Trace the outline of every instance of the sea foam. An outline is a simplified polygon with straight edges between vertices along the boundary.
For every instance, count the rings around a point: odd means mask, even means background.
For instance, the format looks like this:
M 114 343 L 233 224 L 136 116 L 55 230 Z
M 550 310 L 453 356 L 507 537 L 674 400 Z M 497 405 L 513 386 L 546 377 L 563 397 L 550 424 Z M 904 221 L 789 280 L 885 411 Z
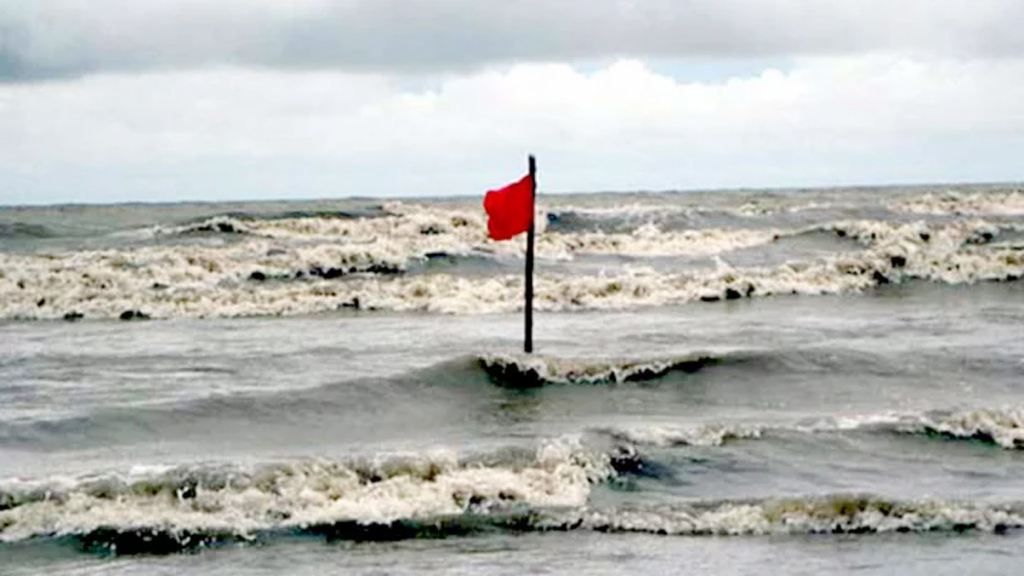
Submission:
M 395 203 L 375 218 L 309 217 L 246 221 L 219 217 L 163 233 L 188 234 L 200 229 L 232 237 L 217 245 L 165 244 L 96 250 L 0 254 L 0 317 L 19 319 L 225 317 L 311 314 L 342 309 L 413 311 L 455 314 L 482 314 L 517 311 L 522 305 L 523 278 L 508 267 L 523 257 L 523 241 L 494 242 L 487 239 L 484 216 L 473 211 Z M 1021 224 L 972 218 L 945 222 L 849 220 L 788 229 L 713 228 L 681 231 L 663 230 L 650 222 L 627 232 L 552 232 L 538 234 L 535 308 L 546 311 L 612 310 L 780 295 L 827 295 L 864 292 L 882 284 L 919 280 L 956 284 L 1019 279 L 1024 275 L 1024 246 L 1014 237 L 1024 230 Z M 726 261 L 730 253 L 758 247 L 769 249 L 784 239 L 825 232 L 858 248 L 788 260 L 772 266 L 733 266 Z M 626 265 L 605 265 L 599 273 L 573 273 L 553 263 L 574 261 L 588 255 L 617 255 L 635 258 Z M 497 263 L 485 273 L 463 273 L 459 267 L 433 271 L 423 265 L 440 254 L 452 258 L 476 258 Z M 716 258 L 713 268 L 649 264 L 646 257 Z

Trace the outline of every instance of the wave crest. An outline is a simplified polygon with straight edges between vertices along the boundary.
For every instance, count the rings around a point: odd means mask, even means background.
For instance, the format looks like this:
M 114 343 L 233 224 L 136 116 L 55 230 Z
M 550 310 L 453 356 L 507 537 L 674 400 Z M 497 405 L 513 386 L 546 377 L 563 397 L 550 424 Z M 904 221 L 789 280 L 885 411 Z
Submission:
M 344 462 L 312 460 L 246 469 L 236 467 L 178 468 L 125 476 L 121 475 L 37 482 L 8 482 L 0 487 L 0 543 L 40 537 L 82 536 L 108 531 L 119 533 L 158 532 L 181 542 L 197 535 L 229 535 L 244 540 L 264 531 L 296 529 L 347 522 L 363 525 L 385 525 L 400 521 L 464 515 L 500 513 L 520 507 L 535 509 L 585 506 L 592 485 L 614 474 L 607 455 L 585 449 L 576 439 L 544 441 L 531 455 L 500 454 L 462 460 L 449 451 L 407 456 L 381 456 Z
M 945 192 L 931 192 L 918 197 L 892 203 L 891 207 L 895 210 L 918 214 L 964 216 L 992 215 L 999 216 L 1024 215 L 1024 190 L 1004 190 L 970 193 L 950 190 Z
M 722 423 L 706 423 L 689 426 L 654 425 L 620 426 L 594 430 L 615 440 L 638 446 L 668 447 L 679 446 L 720 446 L 734 440 L 756 439 L 784 434 L 823 434 L 843 432 L 857 432 L 939 437 L 951 440 L 975 441 L 1011 450 L 1024 450 L 1024 408 L 999 408 L 963 410 L 938 410 L 915 412 L 889 412 L 831 416 L 778 424 Z
M 131 310 L 153 318 L 261 316 L 310 314 L 346 308 L 472 314 L 516 311 L 522 306 L 522 277 L 517 274 L 488 275 L 431 273 L 403 275 L 412 265 L 445 255 L 452 257 L 474 256 L 496 263 L 522 252 L 521 242 L 484 242 L 481 222 L 457 226 L 458 231 L 423 235 L 418 228 L 426 219 L 399 224 L 403 217 L 373 218 L 381 234 L 329 242 L 287 243 L 253 234 L 227 246 L 154 246 L 123 250 L 89 250 L 60 254 L 0 254 L 0 317 L 22 319 L 99 317 L 116 318 Z M 859 242 L 863 248 L 770 266 L 734 267 L 719 259 L 716 268 L 671 273 L 639 265 L 596 275 L 566 275 L 541 267 L 535 279 L 535 308 L 546 311 L 626 309 L 793 294 L 822 295 L 864 292 L 883 284 L 920 280 L 956 285 L 990 281 L 1009 281 L 1024 278 L 1024 252 L 1019 245 L 994 240 L 1019 227 L 982 221 L 943 223 L 904 223 L 862 220 L 835 223 L 820 229 Z M 619 236 L 542 236 L 542 243 L 561 243 L 558 253 L 610 250 L 619 253 L 665 250 L 677 254 L 726 250 L 765 240 L 767 232 L 721 230 L 667 234 L 650 229 L 651 238 Z M 343 220 L 352 226 L 363 220 Z
M 627 443 L 627 445 L 663 447 L 686 446 L 721 446 L 730 441 L 761 438 L 766 428 L 762 426 L 737 424 L 705 424 L 691 427 L 651 426 L 616 427 L 597 430 L 616 440 Z
M 938 436 L 949 439 L 977 441 L 1010 450 L 1024 449 L 1024 409 L 1013 407 L 961 410 L 936 410 L 921 412 L 888 413 L 826 418 L 798 425 L 792 429 L 803 432 L 859 431 L 879 431 L 900 434 Z
M 78 540 L 86 551 L 122 554 L 162 554 L 232 542 L 248 542 L 270 539 L 276 535 L 292 533 L 316 535 L 330 540 L 389 541 L 416 538 L 437 538 L 499 532 L 541 532 L 586 530 L 607 533 L 639 533 L 686 537 L 722 536 L 727 537 L 824 534 L 941 533 L 983 532 L 1001 534 L 1024 528 L 1024 506 L 1020 503 L 986 503 L 939 501 L 903 501 L 868 495 L 827 495 L 779 499 L 698 502 L 678 505 L 648 505 L 601 508 L 583 506 L 558 509 L 517 509 L 513 507 L 494 513 L 468 511 L 458 514 L 443 514 L 430 517 L 366 521 L 322 519 L 311 523 L 242 532 L 227 521 L 220 527 L 211 525 L 182 527 L 118 520 L 58 536 Z M 229 516 L 232 511 L 219 510 L 220 515 Z M 123 512 L 139 514 L 141 510 L 130 509 Z
M 942 436 L 953 439 L 974 440 L 996 445 L 1005 449 L 1016 450 L 1024 449 L 1024 409 L 1016 408 L 984 409 L 955 412 L 935 412 L 908 419 L 897 425 L 899 431 L 910 433 L 919 433 Z
M 590 385 L 648 381 L 662 377 L 672 371 L 695 372 L 707 366 L 720 363 L 722 358 L 709 356 L 696 356 L 665 360 L 610 361 L 604 360 L 570 359 L 528 355 L 489 354 L 478 357 L 478 363 L 496 383 L 514 387 L 537 387 L 549 384 L 575 384 Z
M 832 496 L 760 501 L 711 503 L 686 506 L 592 511 L 585 515 L 583 525 L 590 529 L 608 532 L 634 532 L 689 536 L 712 535 L 726 536 L 796 534 L 853 534 L 907 532 L 958 532 L 975 531 L 1000 533 L 1024 527 L 1024 507 L 1018 504 L 989 505 L 935 501 L 910 502 L 890 500 L 871 496 Z

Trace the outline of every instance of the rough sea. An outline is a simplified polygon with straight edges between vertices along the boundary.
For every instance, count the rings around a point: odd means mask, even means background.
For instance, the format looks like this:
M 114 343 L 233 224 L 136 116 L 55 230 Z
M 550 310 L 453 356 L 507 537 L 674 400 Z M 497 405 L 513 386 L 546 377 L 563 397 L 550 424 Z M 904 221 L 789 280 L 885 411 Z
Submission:
M 798 574 L 873 575 L 1012 574 L 1024 564 L 1024 216 L 1024 186 L 925 186 L 911 188 L 539 195 L 534 355 L 521 353 L 524 240 L 488 241 L 481 198 L 0 208 L 0 575 L 99 574 Z

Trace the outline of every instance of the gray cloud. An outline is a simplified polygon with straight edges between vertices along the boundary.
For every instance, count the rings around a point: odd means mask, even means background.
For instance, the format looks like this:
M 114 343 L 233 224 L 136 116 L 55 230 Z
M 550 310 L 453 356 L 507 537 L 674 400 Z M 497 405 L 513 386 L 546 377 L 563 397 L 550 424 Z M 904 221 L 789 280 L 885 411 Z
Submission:
M 230 64 L 284 68 L 333 68 L 350 70 L 431 71 L 464 69 L 490 63 L 524 60 L 598 59 L 619 56 L 650 57 L 762 57 L 895 51 L 974 57 L 1024 55 L 1024 37 L 1018 30 L 1024 19 L 1024 3 L 1017 0 L 505 0 L 53 0 L 0 0 L 0 80 L 23 81 L 80 75 L 101 71 L 142 71 Z

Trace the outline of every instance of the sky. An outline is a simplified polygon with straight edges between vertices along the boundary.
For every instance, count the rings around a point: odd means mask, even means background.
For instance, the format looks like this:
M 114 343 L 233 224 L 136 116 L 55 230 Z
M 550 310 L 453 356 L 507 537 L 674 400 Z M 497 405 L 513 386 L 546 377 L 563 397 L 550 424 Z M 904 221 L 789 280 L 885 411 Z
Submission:
M 1016 181 L 1024 179 L 1024 36 L 1024 1 L 1007 0 L 145 0 L 0 0 L 0 204 L 473 195 L 520 177 L 530 153 L 537 155 L 540 193 Z

